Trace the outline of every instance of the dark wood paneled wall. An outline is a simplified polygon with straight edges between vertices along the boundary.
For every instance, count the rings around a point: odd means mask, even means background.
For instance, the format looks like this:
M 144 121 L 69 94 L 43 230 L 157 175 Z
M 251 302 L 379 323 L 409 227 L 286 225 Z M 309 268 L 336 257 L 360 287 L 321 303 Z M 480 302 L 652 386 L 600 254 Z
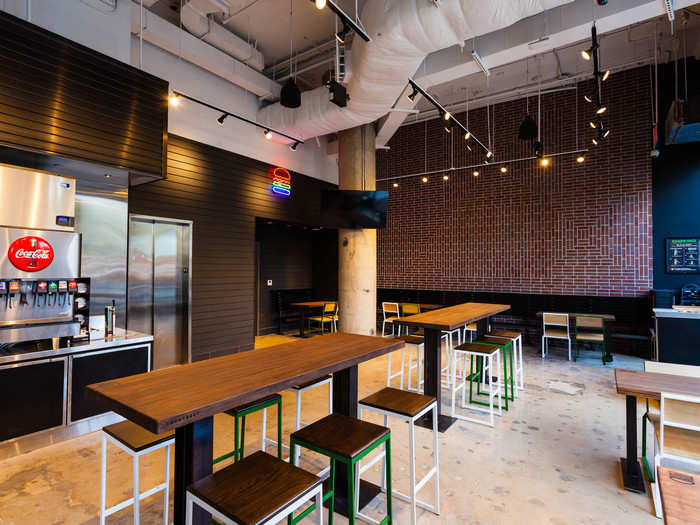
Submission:
M 165 172 L 167 137 L 167 82 L 4 12 L 0 12 L 0 139 L 0 144 L 16 148 L 87 161 L 160 176 Z
M 167 179 L 135 187 L 130 190 L 130 213 L 193 220 L 193 320 L 192 349 L 193 359 L 198 360 L 252 348 L 254 343 L 255 243 L 255 223 L 257 217 L 316 226 L 320 220 L 320 193 L 335 186 L 298 174 L 292 174 L 292 196 L 288 199 L 281 199 L 270 192 L 270 165 L 181 137 L 169 135 Z

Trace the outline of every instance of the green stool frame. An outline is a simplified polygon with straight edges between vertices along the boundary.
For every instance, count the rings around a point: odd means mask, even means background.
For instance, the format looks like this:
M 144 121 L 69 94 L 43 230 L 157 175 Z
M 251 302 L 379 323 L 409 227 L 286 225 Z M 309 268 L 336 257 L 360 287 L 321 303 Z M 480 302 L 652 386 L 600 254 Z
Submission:
M 478 356 L 470 355 L 470 372 L 467 378 L 469 382 L 469 403 L 488 407 L 490 404 L 486 402 L 474 399 L 473 388 L 473 384 L 477 383 L 477 390 L 476 395 L 481 396 L 489 396 L 489 392 L 481 392 L 482 376 L 482 369 L 484 360 L 484 356 Z M 503 382 L 504 392 L 503 396 L 498 396 L 502 399 L 498 410 L 503 410 L 508 411 L 509 402 L 508 387 L 508 381 L 506 377 Z M 504 364 L 504 375 L 507 374 L 505 363 Z M 476 361 L 476 370 L 474 367 Z M 489 378 L 490 382 L 493 378 Z M 499 345 L 491 345 L 494 346 L 501 346 Z
M 290 464 L 295 465 L 295 452 L 297 446 L 306 448 L 330 458 L 330 490 L 322 496 L 323 503 L 330 499 L 328 525 L 333 525 L 336 463 L 338 461 L 347 465 L 348 477 L 348 525 L 356 525 L 355 482 L 356 464 L 371 452 L 383 444 L 385 445 L 386 463 L 386 488 L 387 516 L 378 524 L 383 525 L 393 525 L 392 501 L 391 458 L 390 432 L 388 434 L 368 447 L 354 458 L 349 459 L 332 452 L 291 437 L 290 445 Z M 316 505 L 313 504 L 296 517 L 290 516 L 288 520 L 288 525 L 294 525 L 315 510 Z
M 574 330 L 574 362 L 576 362 L 578 355 L 578 341 L 579 333 L 583 335 L 602 335 L 602 341 L 587 341 L 583 338 L 582 342 L 584 343 L 601 344 L 601 357 L 603 365 L 605 366 L 607 353 L 606 346 L 606 338 L 605 319 L 603 316 L 592 314 L 587 314 L 585 315 L 579 315 L 575 316 Z M 600 323 L 600 327 L 586 326 L 585 321 L 586 319 Z M 585 329 L 579 332 L 579 326 Z M 584 320 L 584 323 L 580 323 L 579 319 Z
M 476 344 L 496 346 L 501 348 L 503 357 L 504 377 L 503 381 L 504 389 L 504 398 L 505 402 L 503 409 L 508 411 L 508 403 L 515 400 L 514 387 L 515 389 L 514 374 L 513 351 L 513 341 L 506 341 L 502 342 L 480 339 L 472 342 Z M 477 395 L 489 395 L 480 391 L 480 381 L 477 385 Z M 471 380 L 470 382 L 470 403 L 471 401 Z M 480 404 L 480 401 L 474 401 L 475 404 Z M 510 381 L 510 390 L 507 386 Z
M 270 399 L 264 401 L 258 404 L 251 404 L 242 410 L 232 409 L 224 412 L 235 418 L 235 425 L 234 450 L 228 453 L 214 459 L 212 464 L 216 464 L 232 457 L 234 458 L 234 462 L 240 461 L 244 457 L 245 439 L 245 422 L 246 416 L 261 410 L 277 405 L 277 444 L 278 458 L 282 460 L 282 401 L 281 396 L 277 394 Z M 263 414 L 263 433 L 262 450 L 265 451 L 265 446 L 266 442 L 276 443 L 266 437 L 266 410 Z

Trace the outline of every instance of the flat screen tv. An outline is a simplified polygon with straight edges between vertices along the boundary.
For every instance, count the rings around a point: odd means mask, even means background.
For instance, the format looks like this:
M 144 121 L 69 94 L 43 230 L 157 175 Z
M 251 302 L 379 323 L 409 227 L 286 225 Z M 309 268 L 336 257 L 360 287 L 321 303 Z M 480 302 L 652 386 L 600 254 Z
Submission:
M 365 228 L 370 229 L 386 227 L 388 196 L 388 191 L 370 191 L 336 190 L 323 192 L 321 202 L 321 217 L 323 226 L 329 228 L 343 228 L 356 229 Z

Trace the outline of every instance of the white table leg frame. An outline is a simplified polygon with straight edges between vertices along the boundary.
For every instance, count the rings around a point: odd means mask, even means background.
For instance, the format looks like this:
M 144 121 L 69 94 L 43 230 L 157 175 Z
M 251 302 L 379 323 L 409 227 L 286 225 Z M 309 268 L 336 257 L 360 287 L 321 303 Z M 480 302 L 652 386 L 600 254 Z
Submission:
M 401 492 L 396 489 L 392 489 L 392 496 L 411 504 L 411 525 L 416 525 L 416 507 L 420 507 L 438 515 L 440 514 L 439 481 L 439 463 L 437 417 L 437 402 L 434 402 L 416 415 L 412 417 L 358 403 L 358 416 L 361 420 L 363 410 L 367 410 L 384 416 L 384 426 L 388 426 L 388 418 L 393 417 L 409 423 L 409 443 L 410 489 L 412 497 Z M 434 464 L 430 471 L 420 480 L 416 483 L 415 464 L 415 441 L 414 436 L 415 422 L 429 411 L 433 411 L 433 428 Z M 382 461 L 382 490 L 386 491 L 385 481 L 386 457 L 386 448 L 367 463 L 361 466 L 358 462 L 355 479 L 357 495 L 359 489 L 360 475 L 375 465 L 378 461 Z M 430 479 L 434 479 L 434 503 L 432 504 L 418 500 L 418 493 Z M 356 500 L 356 517 L 361 520 L 376 525 L 380 522 L 359 512 Z
M 140 518 L 140 501 L 164 490 L 164 524 L 168 525 L 168 502 L 170 483 L 170 448 L 174 443 L 174 438 L 137 452 L 129 448 L 108 434 L 102 432 L 101 484 L 100 513 L 100 525 L 104 525 L 107 517 L 133 504 L 134 525 L 138 525 Z M 108 441 L 130 455 L 133 460 L 133 496 L 111 507 L 106 508 L 106 483 L 107 461 L 107 445 Z M 140 492 L 139 481 L 139 457 L 162 448 L 166 448 L 164 482 L 144 492 Z
M 315 498 L 315 502 L 317 513 L 317 525 L 323 525 L 323 507 L 322 502 L 323 486 L 322 484 L 307 493 L 301 496 L 291 504 L 270 517 L 264 524 L 267 525 L 273 525 L 286 520 L 289 515 L 304 505 L 311 497 Z M 199 507 L 212 514 L 212 516 L 225 525 L 239 525 L 239 523 L 225 516 L 213 507 L 188 491 L 186 494 L 186 525 L 192 525 L 192 516 L 195 503 Z

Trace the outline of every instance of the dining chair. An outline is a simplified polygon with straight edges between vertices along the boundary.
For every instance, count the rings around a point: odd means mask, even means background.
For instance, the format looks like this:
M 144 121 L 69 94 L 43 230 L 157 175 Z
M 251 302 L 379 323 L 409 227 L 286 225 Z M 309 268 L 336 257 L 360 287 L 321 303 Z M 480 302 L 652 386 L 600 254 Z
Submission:
M 400 303 L 401 317 L 420 314 L 421 312 L 420 304 L 416 303 Z M 407 336 L 409 333 L 409 327 L 405 326 L 405 332 Z M 399 331 L 398 335 L 401 336 L 401 327 L 399 327 Z
M 605 322 L 603 316 L 587 315 L 576 315 L 575 320 L 574 355 L 574 361 L 576 361 L 578 356 L 578 342 L 601 344 L 601 357 L 604 366 L 606 363 L 606 351 L 605 328 Z
M 394 336 L 394 330 L 395 326 L 393 321 L 400 316 L 399 303 L 389 302 L 382 302 L 383 321 L 382 324 L 382 337 Z M 391 328 L 391 335 L 386 334 L 386 329 L 387 323 Z
M 648 478 L 651 483 L 655 483 L 655 474 L 648 460 L 646 451 L 647 447 L 647 421 L 653 426 L 655 421 L 659 422 L 660 406 L 660 400 L 646 398 L 646 410 L 642 417 L 642 459 Z M 669 374 L 688 377 L 700 378 L 700 366 L 660 362 L 656 361 L 647 360 L 643 363 L 645 372 Z
M 569 360 L 571 360 L 571 341 L 569 327 L 569 315 L 566 313 L 561 313 L 543 312 L 542 358 L 544 358 L 548 352 L 548 345 L 549 339 L 556 339 L 568 341 L 568 350 Z
M 661 392 L 659 420 L 655 427 L 655 442 L 654 469 L 655 479 L 658 479 L 658 469 L 665 462 L 673 462 L 674 466 L 680 463 L 693 470 L 700 469 L 700 397 Z M 663 518 L 663 512 L 658 483 L 652 483 L 652 491 L 657 518 Z
M 324 304 L 322 311 L 320 316 L 312 316 L 307 318 L 310 330 L 313 324 L 319 324 L 321 333 L 323 335 L 326 323 L 331 323 L 330 332 L 337 332 L 338 310 L 338 302 L 330 302 Z

